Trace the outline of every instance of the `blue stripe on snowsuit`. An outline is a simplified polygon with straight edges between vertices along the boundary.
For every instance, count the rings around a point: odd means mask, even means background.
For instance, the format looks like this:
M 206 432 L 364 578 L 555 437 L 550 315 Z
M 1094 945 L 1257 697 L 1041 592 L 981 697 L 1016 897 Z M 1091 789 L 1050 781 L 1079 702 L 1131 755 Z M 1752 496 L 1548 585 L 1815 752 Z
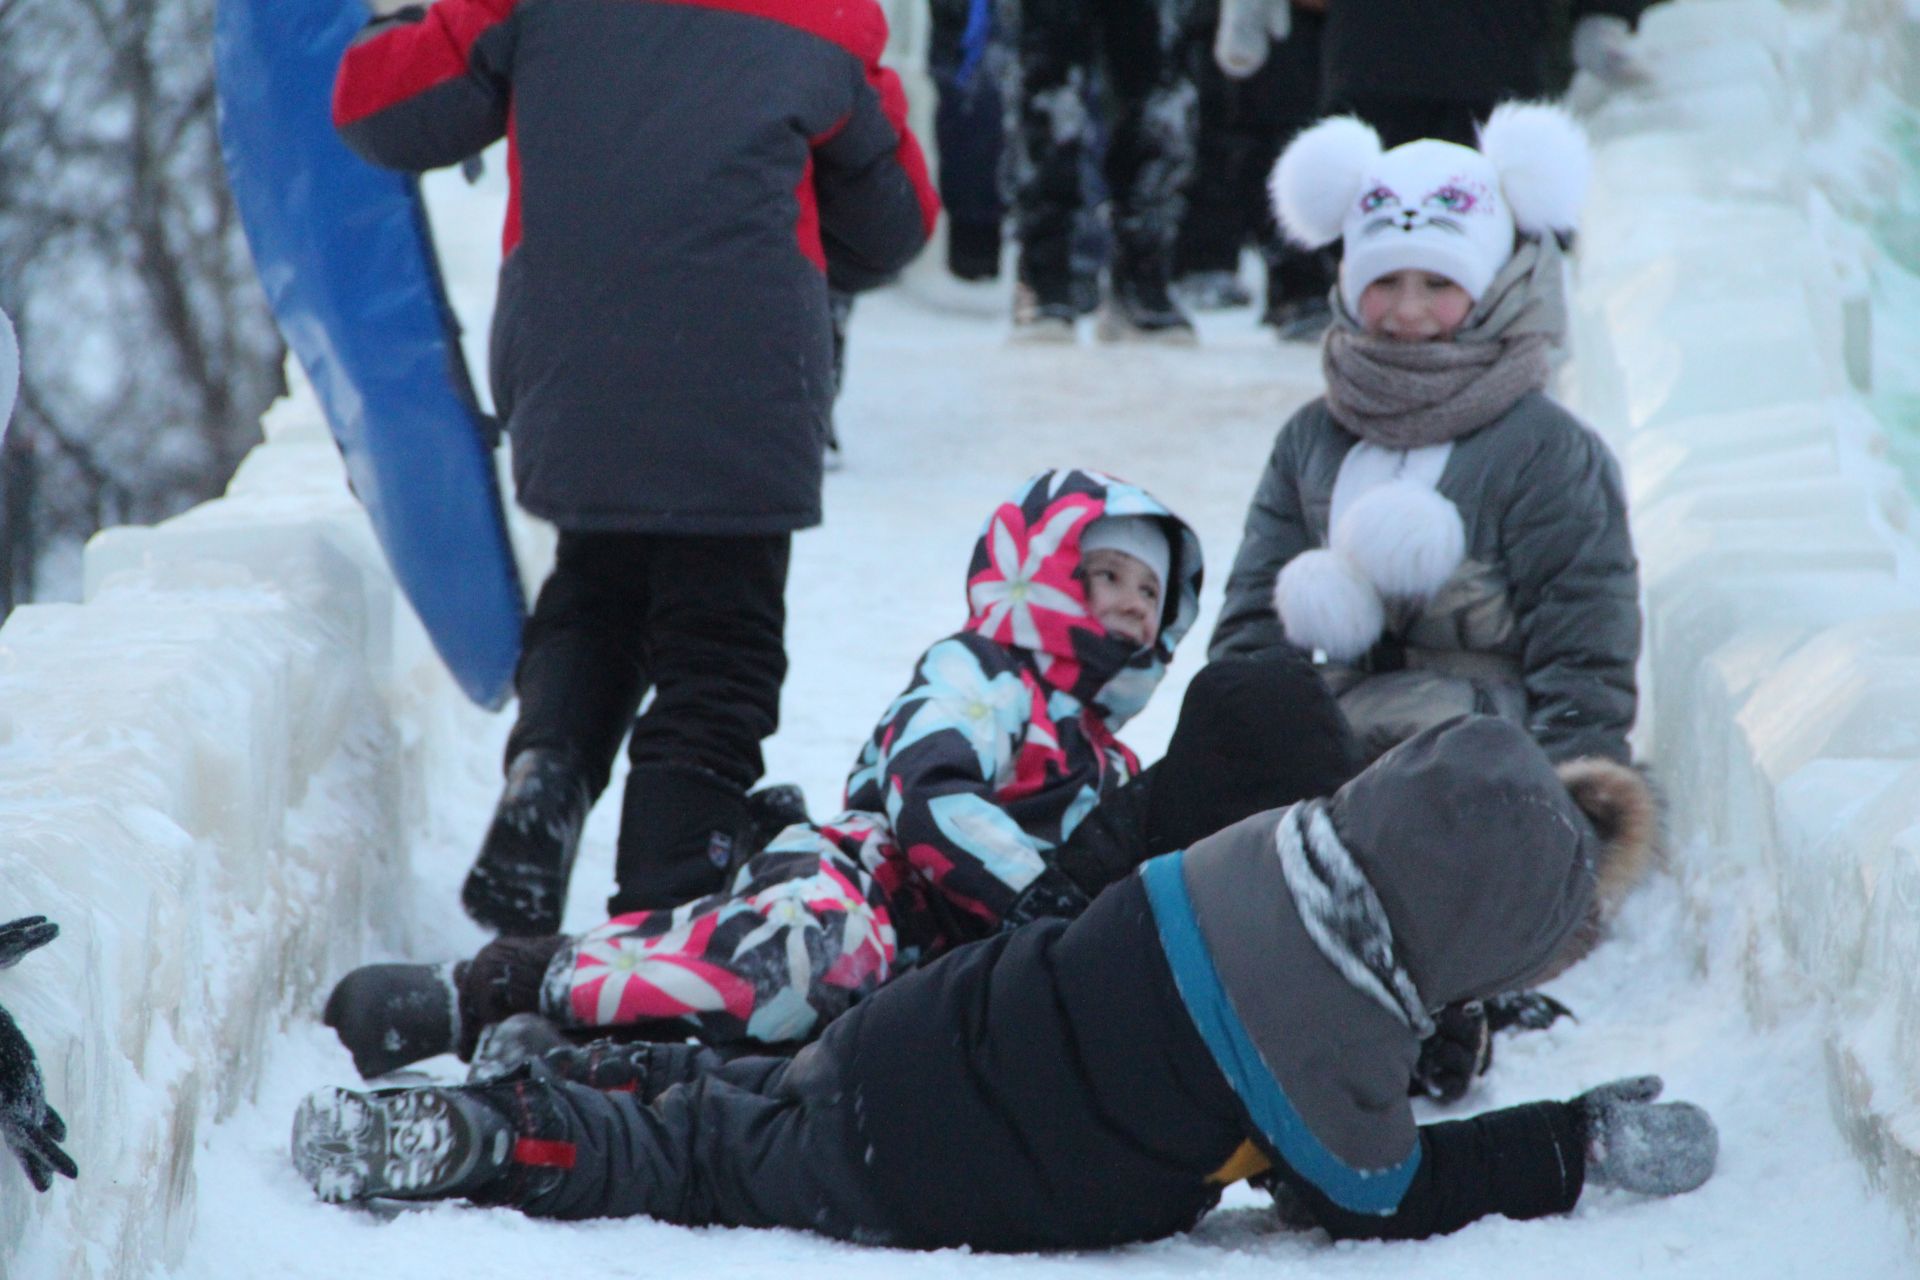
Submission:
M 1182 874 L 1182 852 L 1159 855 L 1140 868 L 1160 938 L 1182 1000 L 1208 1048 L 1263 1136 L 1286 1163 L 1341 1207 L 1351 1212 L 1389 1215 L 1397 1209 L 1419 1165 L 1422 1151 L 1418 1143 L 1401 1163 L 1379 1170 L 1358 1169 L 1339 1159 L 1312 1131 L 1266 1065 L 1231 1002 L 1200 929 Z

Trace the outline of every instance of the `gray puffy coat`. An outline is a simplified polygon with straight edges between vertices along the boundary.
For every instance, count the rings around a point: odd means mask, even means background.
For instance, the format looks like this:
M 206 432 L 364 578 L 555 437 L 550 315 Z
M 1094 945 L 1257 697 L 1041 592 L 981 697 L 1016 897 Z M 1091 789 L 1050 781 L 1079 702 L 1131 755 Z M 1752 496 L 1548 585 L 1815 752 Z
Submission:
M 1548 397 L 1536 391 L 1525 396 L 1496 421 L 1456 440 L 1436 487 L 1458 509 L 1465 529 L 1465 560 L 1425 604 L 1389 607 L 1384 640 L 1353 664 L 1322 667 L 1369 758 L 1423 728 L 1464 712 L 1493 713 L 1523 724 L 1554 761 L 1594 754 L 1625 762 L 1637 703 L 1635 670 L 1640 644 L 1638 578 L 1617 463 L 1598 437 Z M 1302 408 L 1282 429 L 1250 507 L 1210 651 L 1211 659 L 1259 653 L 1288 643 L 1272 600 L 1277 572 L 1302 552 L 1328 545 L 1332 491 L 1343 460 L 1358 438 L 1334 422 L 1323 399 Z

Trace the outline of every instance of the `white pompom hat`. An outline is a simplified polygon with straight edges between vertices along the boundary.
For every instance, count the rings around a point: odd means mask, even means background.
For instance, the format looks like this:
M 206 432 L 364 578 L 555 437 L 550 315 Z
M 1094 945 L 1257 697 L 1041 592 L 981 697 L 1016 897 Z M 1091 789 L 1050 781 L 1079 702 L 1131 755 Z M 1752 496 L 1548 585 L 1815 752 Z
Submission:
M 1573 231 L 1588 186 L 1591 160 L 1584 131 L 1564 109 L 1544 104 L 1512 103 L 1497 107 L 1480 133 L 1480 149 L 1426 138 L 1383 151 L 1377 132 L 1356 117 L 1332 117 L 1304 131 L 1284 150 L 1269 183 L 1275 211 L 1287 236 L 1308 249 L 1342 240 L 1341 296 L 1354 314 L 1366 285 L 1396 270 L 1424 270 L 1447 277 L 1477 301 L 1513 251 L 1516 231 L 1529 235 Z

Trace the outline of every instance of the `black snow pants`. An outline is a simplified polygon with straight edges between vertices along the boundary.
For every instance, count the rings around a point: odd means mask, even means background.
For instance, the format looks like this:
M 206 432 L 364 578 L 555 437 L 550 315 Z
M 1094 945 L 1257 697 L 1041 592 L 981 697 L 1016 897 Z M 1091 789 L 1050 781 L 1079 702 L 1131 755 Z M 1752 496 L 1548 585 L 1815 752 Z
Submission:
M 561 531 L 556 564 L 526 625 L 516 681 L 520 712 L 507 744 L 507 761 L 529 747 L 549 748 L 572 754 L 593 798 L 604 790 L 623 738 L 634 764 L 696 770 L 744 791 L 764 771 L 760 743 L 777 728 L 779 695 L 788 663 L 784 649 L 785 592 L 790 535 L 692 536 Z M 634 718 L 650 686 L 656 694 L 645 715 Z
M 623 1090 L 607 1091 L 570 1081 L 550 1081 L 559 1134 L 574 1145 L 573 1164 L 563 1177 L 542 1180 L 516 1203 L 531 1216 L 560 1219 L 643 1216 L 677 1224 L 801 1228 L 842 1239 L 881 1244 L 889 1242 L 881 1211 L 870 1196 L 854 1105 L 843 1086 L 837 1059 L 810 1046 L 794 1058 L 750 1057 L 727 1061 L 711 1050 L 685 1044 L 630 1046 L 625 1052 L 644 1056 L 646 1065 Z
M 1187 1013 L 1161 948 L 1144 887 L 1134 878 L 1110 889 L 1076 922 L 1046 920 L 957 949 L 874 993 L 793 1058 L 733 1058 L 690 1045 L 591 1046 L 552 1053 L 521 1080 L 471 1087 L 522 1103 L 502 1109 L 539 1117 L 528 1137 L 569 1150 L 569 1158 L 518 1171 L 476 1199 L 554 1219 L 644 1215 L 683 1225 L 785 1226 L 870 1244 L 1012 1250 L 1107 1247 L 1187 1230 L 1218 1198 L 1220 1175 L 1253 1130 Z M 1290 1207 L 1336 1236 L 1415 1238 L 1449 1232 L 1490 1213 L 1526 1219 L 1570 1210 L 1583 1189 L 1583 1136 L 1572 1106 L 1541 1101 L 1421 1129 L 1422 1162 L 1397 1211 L 1386 1217 L 1342 1211 L 1285 1164 L 1273 1169 Z
M 1266 183 L 1283 147 L 1294 135 L 1320 118 L 1320 14 L 1295 7 L 1289 37 L 1272 45 L 1266 61 L 1252 76 L 1237 81 L 1218 69 L 1209 42 L 1195 41 L 1189 51 L 1198 96 L 1199 128 L 1195 170 L 1176 247 L 1176 274 L 1236 270 L 1243 245 L 1257 245 L 1268 268 L 1268 308 L 1290 301 L 1324 297 L 1333 284 L 1335 261 L 1330 250 L 1305 250 L 1285 239 L 1273 214 Z M 1201 29 L 1210 31 L 1218 21 L 1218 2 L 1213 0 L 1200 12 Z
M 1120 278 L 1165 281 L 1171 274 L 1171 256 L 1193 167 L 1198 115 L 1188 49 L 1197 36 L 1190 0 L 1024 0 L 1020 7 L 1016 92 L 1021 147 L 1015 180 L 1021 278 L 1044 296 L 1064 288 L 1071 270 L 1071 241 L 1082 194 L 1081 162 L 1093 125 L 1087 110 L 1089 83 L 1099 78 L 1108 124 L 1104 167 L 1114 240 L 1113 272 Z

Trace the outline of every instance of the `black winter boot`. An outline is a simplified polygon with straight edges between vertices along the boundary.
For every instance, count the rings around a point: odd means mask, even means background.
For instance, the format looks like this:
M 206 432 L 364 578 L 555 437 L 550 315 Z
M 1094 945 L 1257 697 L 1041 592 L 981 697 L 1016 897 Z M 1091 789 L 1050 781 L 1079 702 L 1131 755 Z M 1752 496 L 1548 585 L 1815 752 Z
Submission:
M 323 1022 L 336 1031 L 362 1077 L 373 1078 L 434 1055 L 452 1051 L 459 1041 L 460 1021 L 454 964 L 374 964 L 354 969 L 337 984 L 324 1007 Z
M 668 765 L 635 766 L 628 775 L 616 861 L 616 892 L 607 904 L 610 915 L 669 908 L 721 891 L 750 822 L 745 791 L 716 774 L 697 767 Z
M 1181 345 L 1192 344 L 1198 340 L 1192 321 L 1173 299 L 1164 273 L 1145 270 L 1127 272 L 1115 271 L 1108 298 L 1099 316 L 1096 335 L 1104 342 L 1145 341 Z
M 458 1088 L 414 1087 L 360 1093 L 338 1088 L 319 1089 L 303 1100 L 294 1117 L 291 1145 L 294 1166 L 322 1200 L 334 1203 L 380 1198 L 437 1199 L 471 1195 L 485 1190 L 507 1172 L 514 1146 L 510 1113 L 490 1103 L 480 1091 Z
M 296 1111 L 290 1148 L 296 1169 L 324 1201 L 339 1202 L 386 1198 L 419 1200 L 464 1197 L 483 1204 L 522 1204 L 555 1188 L 575 1162 L 576 1148 L 550 1073 L 536 1063 L 503 1080 L 480 1086 L 403 1088 L 361 1093 L 329 1087 L 309 1095 Z
M 577 768 L 566 754 L 539 747 L 520 752 L 509 766 L 506 785 L 476 861 L 463 886 L 461 900 L 466 912 L 479 924 L 508 935 L 537 936 L 559 932 L 570 873 L 591 799 Z

